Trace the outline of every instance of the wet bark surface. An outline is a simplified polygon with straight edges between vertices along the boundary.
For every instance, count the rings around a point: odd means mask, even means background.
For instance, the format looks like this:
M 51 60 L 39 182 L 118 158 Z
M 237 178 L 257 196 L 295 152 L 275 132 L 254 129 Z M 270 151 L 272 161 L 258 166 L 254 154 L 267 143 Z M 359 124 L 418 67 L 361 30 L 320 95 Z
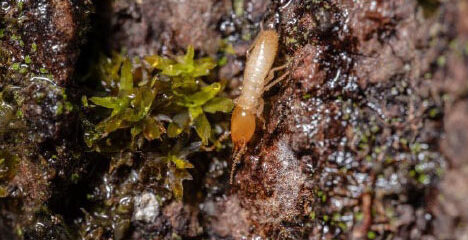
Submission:
M 72 130 L 75 125 L 71 111 L 72 106 L 67 86 L 71 86 L 76 62 L 89 25 L 88 18 L 92 8 L 92 2 L 86 1 L 39 0 L 41 1 L 2 1 L 0 12 L 0 117 L 1 175 L 0 179 L 1 191 L 1 239 L 15 239 L 20 236 L 26 239 L 65 239 L 68 235 L 59 214 L 45 212 L 47 203 L 52 196 L 64 190 L 53 183 L 58 179 L 69 179 L 69 175 L 76 166 L 71 157 L 78 148 L 73 146 L 74 135 Z M 40 221 L 43 225 L 34 225 Z M 31 236 L 27 232 L 34 232 Z
M 76 237 L 128 239 L 241 239 L 245 238 L 274 239 L 463 239 L 468 237 L 467 195 L 468 163 L 468 4 L 463 1 L 416 0 L 412 1 L 266 1 L 256 0 L 234 1 L 198 0 L 194 1 L 150 0 L 94 2 L 95 14 L 88 16 L 88 3 L 55 0 L 51 1 L 25 2 L 21 9 L 9 1 L 1 13 L 1 27 L 6 29 L 0 43 L 0 87 L 11 108 L 0 108 L 2 115 L 11 119 L 19 108 L 26 118 L 25 126 L 11 126 L 22 131 L 3 131 L 0 156 L 8 160 L 7 150 L 29 145 L 20 157 L 17 174 L 6 180 L 10 196 L 1 200 L 0 236 L 6 239 L 72 239 Z M 275 65 L 287 64 L 288 77 L 263 95 L 265 127 L 260 123 L 235 172 L 233 185 L 229 184 L 230 152 L 196 154 L 191 159 L 194 164 L 193 181 L 185 181 L 183 202 L 174 200 L 163 190 L 164 186 L 151 180 L 151 153 L 128 154 L 127 162 L 115 164 L 116 155 L 84 153 L 84 143 L 74 140 L 81 132 L 80 127 L 74 127 L 73 113 L 57 114 L 57 104 L 67 105 L 66 91 L 73 95 L 81 91 L 79 80 L 72 78 L 75 67 L 80 70 L 93 55 L 95 47 L 118 52 L 124 50 L 131 57 L 153 54 L 176 54 L 192 44 L 200 55 L 217 56 L 223 40 L 232 43 L 234 53 L 226 58 L 226 64 L 217 71 L 217 78 L 229 80 L 226 90 L 233 99 L 239 95 L 247 49 L 261 26 L 278 30 L 280 37 L 280 48 Z M 28 81 L 41 72 L 53 79 L 53 83 Z M 95 29 L 90 35 L 84 35 L 90 18 Z M 14 102 L 17 86 L 21 87 L 21 103 Z M 0 120 L 0 126 L 10 125 L 14 120 Z M 36 224 L 23 228 L 23 219 Z M 81 47 L 82 53 L 79 63 L 75 65 Z M 80 175 L 79 180 L 73 180 L 72 174 Z M 92 44 L 80 44 L 87 38 Z

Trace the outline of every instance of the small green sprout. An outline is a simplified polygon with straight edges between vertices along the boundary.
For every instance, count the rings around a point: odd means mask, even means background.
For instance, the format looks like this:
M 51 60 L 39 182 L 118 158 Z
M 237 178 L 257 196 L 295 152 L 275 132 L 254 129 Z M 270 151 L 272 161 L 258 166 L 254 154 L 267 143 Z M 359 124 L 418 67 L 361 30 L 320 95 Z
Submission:
M 161 74 L 172 78 L 172 88 L 196 88 L 198 84 L 196 80 L 200 77 L 208 75 L 212 69 L 216 67 L 216 62 L 211 58 L 207 57 L 198 59 L 194 59 L 194 50 L 192 46 L 189 46 L 185 55 L 181 56 L 175 56 L 175 59 L 166 58 L 158 56 L 148 56 L 144 59 L 154 68 L 161 70 Z
M 180 200 L 183 195 L 183 184 L 182 184 L 184 180 L 192 180 L 192 177 L 187 170 L 195 167 L 186 159 L 188 155 L 192 153 L 200 150 L 201 142 L 195 142 L 191 144 L 187 147 L 182 147 L 181 142 L 178 142 L 169 152 L 166 156 L 160 156 L 153 159 L 156 162 L 162 163 L 163 165 L 167 167 L 165 182 L 165 185 L 169 187 L 173 194 L 176 199 Z
M 166 182 L 170 187 L 176 199 L 181 199 L 183 194 L 183 187 L 182 182 L 185 180 L 192 180 L 192 176 L 190 174 L 187 169 L 195 167 L 191 163 L 184 159 L 179 156 L 174 155 L 170 153 L 166 158 L 168 166 L 168 170 L 167 175 Z
M 11 69 L 15 71 L 18 71 L 20 68 L 20 64 L 18 63 L 14 63 L 11 65 Z
M 218 61 L 218 66 L 223 66 L 227 64 L 228 60 L 227 56 L 230 55 L 235 55 L 235 51 L 232 45 L 232 44 L 229 43 L 227 39 L 220 41 L 220 47 L 219 51 L 222 55 L 222 56 Z
M 242 17 L 244 12 L 244 1 L 242 0 L 234 0 L 233 5 L 234 11 L 236 16 L 238 17 Z
M 36 43 L 32 43 L 31 46 L 31 50 L 34 54 L 37 50 L 37 44 Z
M 32 62 L 31 57 L 28 55 L 26 55 L 25 58 L 25 63 L 27 64 L 31 64 Z

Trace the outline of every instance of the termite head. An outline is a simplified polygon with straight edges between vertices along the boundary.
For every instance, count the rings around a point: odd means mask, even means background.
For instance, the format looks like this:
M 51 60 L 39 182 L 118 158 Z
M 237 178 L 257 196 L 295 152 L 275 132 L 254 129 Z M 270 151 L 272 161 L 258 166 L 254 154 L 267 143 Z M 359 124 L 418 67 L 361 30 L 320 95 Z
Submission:
M 233 142 L 236 149 L 243 147 L 249 142 L 253 135 L 255 131 L 256 126 L 255 119 L 255 114 L 248 110 L 242 108 L 238 106 L 236 106 L 233 112 L 231 120 L 231 137 Z

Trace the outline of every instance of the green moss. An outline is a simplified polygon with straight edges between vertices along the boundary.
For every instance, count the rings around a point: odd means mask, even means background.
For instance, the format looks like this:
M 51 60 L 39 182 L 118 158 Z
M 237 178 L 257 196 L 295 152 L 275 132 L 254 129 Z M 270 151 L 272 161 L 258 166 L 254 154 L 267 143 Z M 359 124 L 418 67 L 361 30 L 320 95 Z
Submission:
M 37 44 L 36 43 L 32 43 L 31 46 L 31 50 L 34 54 L 37 50 Z
M 16 41 L 21 39 L 21 37 L 15 34 L 12 34 L 10 38 L 11 40 Z
M 252 38 L 252 34 L 249 32 L 245 32 L 247 33 L 242 34 L 241 39 L 242 37 L 242 40 L 246 41 L 250 41 Z
M 149 69 L 136 68 L 132 62 L 121 55 L 115 54 L 112 59 L 104 59 L 98 69 L 104 86 L 109 92 L 114 93 L 109 96 L 97 97 L 91 97 L 89 100 L 96 105 L 112 110 L 110 116 L 98 123 L 93 131 L 98 134 L 86 134 L 94 138 L 86 140 L 91 146 L 97 141 L 120 129 L 129 129 L 132 137 L 132 150 L 138 137 L 143 136 L 149 141 L 161 138 L 161 135 L 166 133 L 166 128 L 169 137 L 178 137 L 183 131 L 188 132 L 192 126 L 204 144 L 208 144 L 211 135 L 211 125 L 205 113 L 223 112 L 227 113 L 232 110 L 233 104 L 230 99 L 218 96 L 224 86 L 217 82 L 207 85 L 199 78 L 208 75 L 216 65 L 214 60 L 210 58 L 194 59 L 194 49 L 190 46 L 184 56 L 177 56 L 173 59 L 156 56 L 148 56 L 144 59 L 148 62 Z M 174 120 L 167 126 L 154 117 L 159 113 L 172 116 Z M 142 70 L 150 74 L 146 79 L 139 79 Z M 162 77 L 169 78 L 169 82 L 159 81 Z M 153 105 L 166 105 L 166 108 L 157 108 Z M 158 95 L 164 95 L 166 99 L 155 98 Z
M 207 58 L 194 59 L 194 47 L 189 46 L 185 55 L 181 56 L 176 56 L 175 59 L 171 59 L 158 56 L 149 56 L 144 59 L 151 64 L 151 66 L 162 71 L 162 74 L 167 76 L 174 77 L 173 81 L 178 82 L 183 85 L 176 85 L 173 87 L 181 87 L 186 86 L 185 84 L 193 82 L 196 78 L 208 75 L 213 68 L 216 67 L 216 63 L 212 58 L 206 57 Z
M 425 174 L 420 174 L 418 177 L 418 182 L 421 184 L 428 184 L 429 182 L 429 177 Z
M 340 222 L 337 224 L 339 228 L 340 228 L 344 231 L 346 231 L 348 228 L 345 222 Z
M 32 61 L 30 56 L 28 55 L 26 56 L 25 57 L 25 63 L 27 64 L 31 64 Z
M 228 42 L 228 40 L 226 39 L 221 41 L 219 52 L 224 53 L 226 55 L 235 55 L 235 51 L 232 44 Z
M 435 108 L 432 108 L 429 112 L 429 116 L 430 118 L 434 118 L 438 115 L 439 115 L 440 112 L 439 109 Z
M 24 74 L 26 74 L 28 72 L 28 68 L 25 67 L 21 67 L 19 71 L 19 73 Z
M 415 144 L 411 144 L 410 147 L 412 153 L 416 155 L 417 154 L 420 152 L 421 152 L 422 148 L 421 149 L 421 144 L 417 143 L 413 143 Z
M 441 56 L 437 58 L 437 65 L 440 67 L 444 67 L 446 63 L 446 58 L 445 56 Z
M 317 195 L 317 197 L 321 199 L 322 202 L 326 202 L 327 198 L 327 195 L 322 191 L 318 191 L 316 195 Z
M 22 1 L 18 1 L 17 3 L 18 11 L 22 11 L 23 9 L 24 2 Z
M 75 184 L 77 183 L 79 179 L 79 175 L 77 173 L 73 173 L 70 178 L 71 182 Z
M 367 234 L 367 238 L 370 239 L 375 239 L 377 235 L 376 234 L 375 232 L 371 231 L 370 230 Z
M 96 65 L 91 77 L 101 84 L 103 90 L 92 96 L 82 96 L 81 101 L 84 110 L 96 113 L 87 115 L 82 122 L 85 131 L 84 139 L 88 147 L 96 151 L 103 152 L 128 151 L 133 152 L 141 150 L 150 145 L 152 150 L 162 157 L 163 165 L 158 168 L 164 181 L 164 185 L 169 187 L 174 198 L 181 199 L 183 191 L 182 181 L 193 179 L 187 170 L 194 166 L 186 160 L 187 153 L 186 149 L 196 143 L 194 148 L 190 148 L 189 153 L 203 150 L 203 146 L 211 144 L 218 148 L 220 144 L 215 135 L 220 133 L 212 130 L 213 123 L 210 115 L 222 113 L 229 113 L 233 107 L 232 100 L 223 96 L 224 82 L 205 82 L 206 78 L 216 66 L 215 58 L 195 58 L 195 50 L 190 46 L 185 54 L 168 58 L 156 55 L 146 56 L 142 60 L 137 58 L 132 60 L 121 54 L 114 54 L 110 57 L 101 56 L 98 66 Z M 112 163 L 113 168 L 120 166 Z
M 244 13 L 244 0 L 234 0 L 233 2 L 233 6 L 234 12 L 237 17 L 242 17 Z
M 179 153 L 170 152 L 165 159 L 168 169 L 167 176 L 165 179 L 167 185 L 170 186 L 175 198 L 181 200 L 183 193 L 183 187 L 182 182 L 185 180 L 192 180 L 192 177 L 187 170 L 194 167 L 191 163 L 184 159 L 184 156 Z
M 66 101 L 58 101 L 56 107 L 56 111 L 55 113 L 58 117 L 58 115 L 67 114 L 73 111 L 73 106 L 70 102 Z
M 18 63 L 14 63 L 11 65 L 11 69 L 15 71 L 19 71 L 20 67 L 20 64 Z
M 336 222 L 340 221 L 341 216 L 342 215 L 338 213 L 334 213 L 332 217 L 332 220 Z

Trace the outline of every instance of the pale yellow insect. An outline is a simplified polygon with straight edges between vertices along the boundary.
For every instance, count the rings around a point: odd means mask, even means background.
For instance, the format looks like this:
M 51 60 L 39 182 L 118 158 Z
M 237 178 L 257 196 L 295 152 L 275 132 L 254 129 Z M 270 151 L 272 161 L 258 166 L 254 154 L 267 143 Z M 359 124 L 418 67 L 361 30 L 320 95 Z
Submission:
M 260 118 L 263 111 L 263 101 L 262 94 L 286 76 L 285 74 L 273 82 L 273 72 L 285 68 L 286 65 L 272 69 L 272 68 L 278 49 L 279 36 L 277 32 L 273 30 L 262 30 L 258 35 L 251 47 L 248 54 L 244 72 L 244 77 L 241 95 L 235 101 L 236 106 L 232 114 L 231 123 L 231 137 L 234 144 L 234 159 L 231 174 L 231 183 L 235 167 L 238 163 L 241 155 L 245 152 L 245 146 L 251 139 L 255 131 L 256 125 L 256 117 Z

